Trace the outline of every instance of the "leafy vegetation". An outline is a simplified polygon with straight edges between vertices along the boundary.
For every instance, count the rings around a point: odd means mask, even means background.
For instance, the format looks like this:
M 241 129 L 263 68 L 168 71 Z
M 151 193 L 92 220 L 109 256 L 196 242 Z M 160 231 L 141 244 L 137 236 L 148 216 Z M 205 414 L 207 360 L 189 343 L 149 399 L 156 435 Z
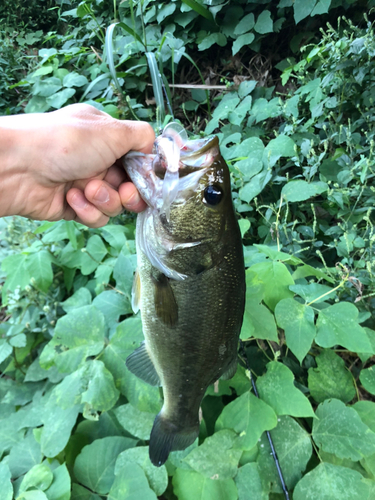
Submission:
M 232 176 L 233 194 L 244 242 L 247 286 L 245 317 L 241 335 L 261 399 L 252 394 L 249 375 L 242 362 L 234 378 L 211 386 L 203 400 L 200 438 L 188 450 L 172 453 L 165 466 L 154 468 L 148 458 L 147 442 L 155 414 L 161 409 L 162 393 L 133 376 L 125 367 L 125 359 L 142 341 L 141 319 L 131 313 L 130 296 L 135 264 L 134 217 L 127 213 L 100 229 L 89 229 L 74 222 L 39 223 L 19 218 L 0 219 L 1 242 L 2 322 L 0 326 L 0 434 L 2 499 L 9 500 L 123 499 L 128 498 L 183 500 L 223 498 L 230 500 L 284 498 L 265 432 L 270 430 L 287 485 L 295 500 L 375 497 L 375 397 L 374 156 L 375 34 L 371 21 L 373 1 L 326 0 L 304 1 L 208 2 L 106 2 L 86 0 L 80 3 L 49 3 L 50 25 L 40 25 L 40 11 L 31 4 L 17 24 L 10 11 L 0 10 L 4 21 L 0 41 L 0 105 L 2 114 L 52 110 L 82 100 L 121 118 L 157 119 L 149 83 L 147 53 L 153 53 L 166 82 L 174 113 L 193 135 L 217 133 Z M 105 29 L 115 20 L 121 21 L 112 34 L 112 53 L 118 87 L 107 65 L 104 47 Z

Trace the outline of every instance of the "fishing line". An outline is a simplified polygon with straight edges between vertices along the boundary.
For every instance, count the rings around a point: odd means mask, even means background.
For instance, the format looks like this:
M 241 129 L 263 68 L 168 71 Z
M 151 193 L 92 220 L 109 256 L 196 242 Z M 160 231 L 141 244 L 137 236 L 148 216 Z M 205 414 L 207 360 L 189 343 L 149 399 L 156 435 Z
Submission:
M 270 445 L 271 451 L 277 470 L 283 492 L 286 500 L 290 500 L 288 491 L 283 475 L 282 471 L 276 451 L 273 442 L 270 432 L 266 430 L 266 434 Z M 255 381 L 252 375 L 248 359 L 244 344 L 244 342 L 239 338 L 240 346 L 239 353 L 240 357 L 244 362 L 249 373 L 251 382 L 254 392 L 255 396 L 260 399 L 258 391 L 256 385 Z

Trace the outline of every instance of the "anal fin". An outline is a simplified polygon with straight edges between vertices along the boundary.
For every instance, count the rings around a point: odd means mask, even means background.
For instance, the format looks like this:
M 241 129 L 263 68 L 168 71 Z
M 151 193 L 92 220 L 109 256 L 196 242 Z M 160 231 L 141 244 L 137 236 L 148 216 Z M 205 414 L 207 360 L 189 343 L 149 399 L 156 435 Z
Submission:
M 161 382 L 158 374 L 146 348 L 145 342 L 142 342 L 141 346 L 135 350 L 132 354 L 130 354 L 126 360 L 126 365 L 129 370 L 130 371 L 139 378 L 149 384 L 155 386 L 160 386 Z

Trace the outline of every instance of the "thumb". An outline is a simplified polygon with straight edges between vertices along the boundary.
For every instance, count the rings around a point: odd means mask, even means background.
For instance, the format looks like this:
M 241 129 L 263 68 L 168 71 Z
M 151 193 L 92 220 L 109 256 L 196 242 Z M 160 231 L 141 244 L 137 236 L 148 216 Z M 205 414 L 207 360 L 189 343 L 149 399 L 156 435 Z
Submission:
M 117 158 L 120 158 L 131 150 L 138 151 L 148 154 L 152 152 L 153 145 L 155 140 L 155 134 L 150 124 L 142 121 L 118 120 L 113 120 L 116 122 L 115 127 L 115 131 L 116 137 L 113 138 L 115 146 L 115 151 Z

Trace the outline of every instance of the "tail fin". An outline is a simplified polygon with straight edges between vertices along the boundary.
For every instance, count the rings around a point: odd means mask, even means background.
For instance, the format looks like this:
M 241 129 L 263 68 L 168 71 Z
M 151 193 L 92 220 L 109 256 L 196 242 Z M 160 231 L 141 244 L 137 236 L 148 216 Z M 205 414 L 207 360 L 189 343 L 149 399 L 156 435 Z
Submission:
M 182 428 L 176 425 L 159 413 L 156 417 L 154 423 L 150 436 L 149 449 L 149 454 L 151 462 L 156 466 L 159 467 L 165 463 L 171 451 L 182 450 L 186 448 L 195 441 L 199 433 L 199 422 L 196 427 Z

